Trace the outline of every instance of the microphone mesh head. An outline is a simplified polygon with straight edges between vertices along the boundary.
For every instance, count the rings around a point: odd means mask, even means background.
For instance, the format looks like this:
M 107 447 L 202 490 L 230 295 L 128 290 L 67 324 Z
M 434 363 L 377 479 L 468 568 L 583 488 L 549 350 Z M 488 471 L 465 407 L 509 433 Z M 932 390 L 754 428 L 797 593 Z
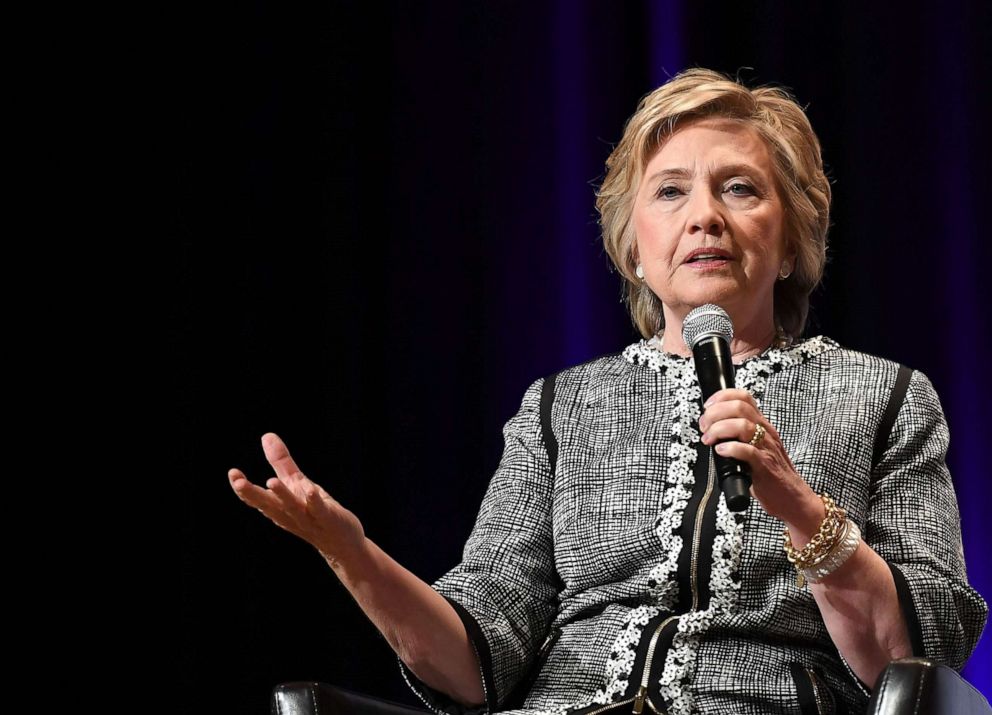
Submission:
M 727 313 L 717 305 L 707 304 L 695 308 L 687 315 L 683 322 L 683 338 L 687 346 L 693 349 L 699 341 L 707 337 L 716 336 L 724 339 L 729 345 L 733 336 L 732 322 Z

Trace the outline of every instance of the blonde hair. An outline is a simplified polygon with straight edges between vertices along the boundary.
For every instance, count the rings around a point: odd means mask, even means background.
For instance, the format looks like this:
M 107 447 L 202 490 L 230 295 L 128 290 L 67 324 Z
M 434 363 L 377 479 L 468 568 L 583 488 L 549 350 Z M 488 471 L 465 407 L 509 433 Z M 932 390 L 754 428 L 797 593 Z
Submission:
M 636 239 L 632 220 L 633 206 L 646 166 L 655 153 L 683 122 L 702 118 L 716 117 L 740 120 L 757 130 L 770 150 L 777 189 L 784 206 L 786 253 L 796 252 L 795 266 L 787 279 L 776 281 L 774 297 L 775 323 L 790 340 L 799 337 L 805 326 L 811 293 L 821 280 L 824 271 L 831 196 L 831 188 L 823 169 L 820 144 L 802 108 L 784 88 L 768 86 L 749 89 L 740 82 L 710 69 L 694 68 L 683 71 L 641 99 L 635 113 L 627 120 L 622 139 L 606 160 L 607 173 L 595 197 L 605 249 L 624 280 L 625 296 L 633 323 L 646 339 L 665 327 L 661 301 L 636 274 Z

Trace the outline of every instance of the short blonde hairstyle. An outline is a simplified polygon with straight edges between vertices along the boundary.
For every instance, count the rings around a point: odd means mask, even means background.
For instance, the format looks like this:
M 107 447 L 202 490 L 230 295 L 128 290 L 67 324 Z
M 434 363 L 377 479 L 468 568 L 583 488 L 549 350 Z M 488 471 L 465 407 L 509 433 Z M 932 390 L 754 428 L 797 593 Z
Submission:
M 775 284 L 774 304 L 776 327 L 790 339 L 799 338 L 806 324 L 810 295 L 820 281 L 824 271 L 831 196 L 831 189 L 823 168 L 820 144 L 802 108 L 784 88 L 768 86 L 751 89 L 730 77 L 708 69 L 692 68 L 680 73 L 641 99 L 635 113 L 627 120 L 622 139 L 606 160 L 607 173 L 595 197 L 605 249 L 624 280 L 625 298 L 634 324 L 646 339 L 665 327 L 661 301 L 636 274 L 636 240 L 632 219 L 634 203 L 647 164 L 668 137 L 683 124 L 696 119 L 717 117 L 740 120 L 757 130 L 770 149 L 777 191 L 784 206 L 786 253 L 796 252 L 796 260 L 790 277 Z

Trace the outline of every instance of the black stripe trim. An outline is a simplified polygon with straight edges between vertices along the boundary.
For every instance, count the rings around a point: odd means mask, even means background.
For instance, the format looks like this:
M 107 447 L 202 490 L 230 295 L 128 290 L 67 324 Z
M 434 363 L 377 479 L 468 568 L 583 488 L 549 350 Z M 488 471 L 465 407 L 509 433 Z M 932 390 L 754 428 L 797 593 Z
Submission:
M 905 619 L 912 649 L 912 656 L 923 658 L 927 657 L 924 646 L 922 632 L 916 608 L 911 595 L 905 576 L 897 566 L 886 561 L 894 580 L 900 606 Z
M 798 663 L 790 663 L 789 666 L 791 676 L 795 685 L 799 701 L 800 712 L 806 715 L 818 715 L 819 711 L 816 700 L 814 689 L 809 675 L 804 666 Z
M 556 373 L 545 378 L 542 387 L 540 407 L 540 416 L 542 435 L 550 464 L 551 476 L 555 476 L 558 453 L 558 442 L 553 431 L 551 421 L 551 411 L 555 393 Z
M 680 617 L 667 623 L 659 636 L 653 656 L 649 678 L 649 695 L 653 704 L 667 712 L 672 704 L 661 692 L 661 675 L 679 625 Z M 641 678 L 635 682 L 635 687 L 632 694 L 636 695 L 644 675 L 643 670 L 645 663 L 641 667 Z M 649 632 L 653 634 L 654 628 Z
M 714 479 L 713 490 L 705 504 L 703 514 L 697 514 L 708 486 L 710 463 L 713 457 L 711 447 L 701 443 L 696 447 L 697 458 L 694 468 L 694 481 L 692 492 L 684 510 L 682 522 L 679 532 L 683 542 L 683 548 L 678 556 L 676 576 L 679 588 L 678 612 L 689 612 L 692 608 L 692 555 L 696 529 L 699 523 L 700 537 L 697 547 L 697 585 L 699 600 L 696 610 L 706 610 L 709 605 L 713 546 L 716 534 L 716 510 L 721 494 L 718 482 Z
M 644 675 L 643 669 L 646 664 L 651 638 L 655 631 L 671 614 L 663 612 L 653 617 L 642 629 L 635 651 L 634 661 L 631 667 L 627 689 L 621 694 L 614 695 L 615 703 L 603 705 L 596 702 L 575 710 L 569 711 L 568 715 L 586 715 L 593 712 L 605 711 L 612 708 L 623 707 L 625 713 L 629 715 L 632 707 L 630 701 L 637 693 Z M 663 664 L 666 658 L 666 654 L 661 647 L 666 634 L 665 630 L 670 630 L 670 635 L 667 639 L 667 645 L 671 645 L 679 621 L 677 618 L 667 624 L 656 644 L 652 664 L 652 672 L 660 676 L 659 662 Z M 610 657 L 618 657 L 617 652 L 611 652 Z M 650 709 L 645 707 L 644 714 L 649 715 Z M 649 693 L 652 692 L 649 683 Z
M 902 404 L 910 382 L 913 370 L 906 366 L 900 364 L 894 385 L 891 391 L 890 396 L 876 434 L 873 450 L 872 463 L 872 471 L 878 465 L 888 441 L 892 428 Z
M 498 703 L 494 677 L 491 652 L 488 642 L 474 617 L 458 602 L 448 597 L 443 597 L 452 605 L 465 627 L 468 635 L 474 646 L 480 662 L 487 699 L 486 708 L 489 713 L 496 712 Z M 446 708 L 446 712 L 460 714 L 471 713 L 478 713 L 482 709 L 469 709 L 455 704 L 458 709 Z

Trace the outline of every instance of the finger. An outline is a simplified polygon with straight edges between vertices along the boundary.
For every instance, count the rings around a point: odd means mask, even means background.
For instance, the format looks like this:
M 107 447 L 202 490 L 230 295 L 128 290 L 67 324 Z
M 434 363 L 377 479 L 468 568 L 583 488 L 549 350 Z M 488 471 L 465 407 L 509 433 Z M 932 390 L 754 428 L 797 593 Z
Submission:
M 749 442 L 755 431 L 755 422 L 742 418 L 733 418 L 719 421 L 710 426 L 701 439 L 704 444 L 712 444 L 725 440 L 736 440 L 742 442 Z
M 271 477 L 266 482 L 266 486 L 271 492 L 280 502 L 286 510 L 299 511 L 302 507 L 303 500 L 301 495 L 277 477 Z
M 760 456 L 757 448 L 743 442 L 737 441 L 727 441 L 714 446 L 715 451 L 722 456 L 736 459 L 750 464 L 753 466 L 759 462 Z
M 232 468 L 228 470 L 228 477 L 233 486 L 236 481 L 243 480 L 247 480 L 247 478 L 242 471 L 236 468 Z
M 749 403 L 737 399 L 729 401 L 721 401 L 706 409 L 699 419 L 700 428 L 704 431 L 717 422 L 723 420 L 735 418 L 744 418 L 753 422 L 764 421 L 760 412 Z
M 304 494 L 305 508 L 308 514 L 318 517 L 327 513 L 329 508 L 329 503 L 334 501 L 320 486 L 311 482 L 304 486 Z
M 757 408 L 757 404 L 753 396 L 747 390 L 736 388 L 724 388 L 714 393 L 704 404 L 704 409 L 718 402 L 722 402 L 732 400 L 741 400 L 748 403 Z
M 287 487 L 280 479 L 272 478 L 267 481 L 267 486 L 283 501 L 288 512 L 302 524 L 305 516 L 318 516 L 326 514 L 334 500 L 318 485 L 309 480 L 305 480 L 292 488 Z
M 279 509 L 280 505 L 275 496 L 268 491 L 251 483 L 240 470 L 233 468 L 228 472 L 229 481 L 237 496 L 248 505 L 257 509 L 268 510 Z
M 277 477 L 289 485 L 303 477 L 302 473 L 291 456 L 286 445 L 275 433 L 270 432 L 263 435 L 261 439 L 265 455 L 275 472 Z

